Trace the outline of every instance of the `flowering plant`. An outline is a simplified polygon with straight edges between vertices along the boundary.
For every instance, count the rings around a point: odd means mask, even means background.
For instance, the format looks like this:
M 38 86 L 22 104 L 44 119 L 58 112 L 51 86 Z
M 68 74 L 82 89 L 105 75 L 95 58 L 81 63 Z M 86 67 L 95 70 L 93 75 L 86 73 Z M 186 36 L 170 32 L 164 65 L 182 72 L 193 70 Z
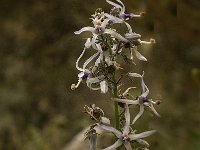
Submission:
M 145 41 L 141 40 L 141 35 L 134 32 L 133 31 L 130 25 L 127 21 L 130 19 L 137 17 L 142 17 L 145 13 L 140 13 L 139 15 L 131 13 L 126 13 L 124 4 L 119 0 L 115 2 L 108 0 L 105 1 L 112 6 L 110 13 L 106 13 L 101 9 L 97 9 L 95 13 L 92 16 L 92 20 L 93 26 L 84 27 L 74 34 L 80 34 L 84 32 L 90 32 L 92 36 L 87 38 L 82 52 L 76 62 L 76 67 L 80 72 L 78 75 L 78 80 L 77 84 L 72 84 L 71 88 L 74 90 L 83 82 L 92 90 L 100 90 L 102 94 L 109 92 L 112 96 L 111 101 L 114 101 L 115 115 L 115 127 L 110 126 L 110 120 L 103 115 L 105 115 L 102 109 L 93 105 L 84 107 L 84 111 L 97 123 L 91 125 L 90 130 L 87 131 L 86 135 L 90 140 L 90 150 L 96 150 L 97 135 L 96 128 L 112 133 L 116 136 L 116 142 L 103 150 L 110 150 L 119 149 L 122 145 L 128 150 L 132 150 L 132 141 L 135 141 L 143 145 L 143 149 L 147 149 L 149 145 L 143 138 L 151 135 L 156 131 L 154 130 L 148 131 L 137 134 L 132 128 L 134 124 L 142 115 L 146 107 L 148 107 L 153 111 L 155 115 L 160 116 L 157 112 L 154 107 L 155 104 L 160 104 L 160 101 L 154 101 L 148 98 L 149 90 L 144 81 L 144 71 L 142 75 L 130 72 L 124 74 L 120 62 L 121 57 L 125 62 L 134 64 L 134 57 L 142 61 L 148 61 L 138 50 L 138 46 L 145 44 L 151 44 L 155 43 L 155 39 L 150 39 L 150 41 Z M 137 87 L 128 87 L 126 91 L 122 92 L 122 78 L 126 77 L 141 80 L 141 95 L 133 98 L 129 91 Z M 132 105 L 139 105 L 140 109 L 138 114 L 134 118 L 131 122 L 131 115 L 129 110 Z M 94 54 L 85 61 L 82 67 L 79 66 L 80 60 L 86 52 L 89 52 L 94 50 Z M 120 34 L 114 27 L 115 24 L 124 24 L 127 29 L 126 33 Z

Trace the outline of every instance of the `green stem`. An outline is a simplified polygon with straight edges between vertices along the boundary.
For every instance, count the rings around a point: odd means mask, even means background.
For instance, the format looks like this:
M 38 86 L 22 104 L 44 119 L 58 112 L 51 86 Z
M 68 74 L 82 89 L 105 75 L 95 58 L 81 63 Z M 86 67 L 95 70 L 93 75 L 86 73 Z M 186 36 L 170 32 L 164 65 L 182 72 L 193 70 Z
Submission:
M 114 101 L 115 115 L 115 125 L 116 129 L 120 130 L 118 129 L 120 129 L 120 124 L 119 111 L 118 102 Z M 117 98 L 117 84 L 115 79 L 115 75 L 113 75 L 114 86 L 113 89 L 113 98 Z

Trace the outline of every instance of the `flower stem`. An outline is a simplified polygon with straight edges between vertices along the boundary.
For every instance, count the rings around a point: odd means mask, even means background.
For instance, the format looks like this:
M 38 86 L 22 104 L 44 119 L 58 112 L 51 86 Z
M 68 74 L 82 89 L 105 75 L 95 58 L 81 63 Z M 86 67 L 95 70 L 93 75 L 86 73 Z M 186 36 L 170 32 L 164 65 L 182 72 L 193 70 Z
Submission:
M 115 115 L 115 125 L 116 129 L 118 129 L 119 131 L 120 125 L 119 110 L 118 106 L 118 102 L 114 101 Z M 115 74 L 113 74 L 113 80 L 114 84 L 113 91 L 113 98 L 117 98 L 117 85 L 115 77 Z

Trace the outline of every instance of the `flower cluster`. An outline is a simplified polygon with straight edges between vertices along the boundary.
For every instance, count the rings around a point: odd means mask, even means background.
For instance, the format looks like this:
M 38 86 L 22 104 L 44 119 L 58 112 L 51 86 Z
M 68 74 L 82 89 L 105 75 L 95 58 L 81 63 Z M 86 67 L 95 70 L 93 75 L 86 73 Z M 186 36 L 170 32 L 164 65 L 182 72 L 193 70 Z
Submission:
M 80 34 L 84 32 L 90 32 L 91 36 L 86 39 L 83 50 L 76 62 L 76 67 L 80 72 L 78 75 L 78 80 L 77 84 L 72 84 L 71 88 L 74 90 L 79 87 L 80 83 L 86 83 L 87 87 L 92 90 L 99 90 L 103 93 L 110 92 L 112 96 L 111 101 L 114 101 L 115 105 L 115 128 L 110 125 L 110 120 L 104 116 L 103 110 L 93 104 L 93 105 L 84 107 L 85 112 L 96 122 L 87 133 L 87 135 L 91 141 L 90 148 L 92 150 L 96 148 L 96 141 L 97 134 L 95 128 L 98 128 L 113 133 L 117 139 L 115 143 L 104 150 L 113 150 L 123 145 L 128 150 L 132 150 L 131 142 L 135 141 L 143 145 L 146 149 L 149 145 L 143 138 L 149 136 L 155 132 L 154 130 L 137 134 L 131 127 L 142 115 L 146 107 L 149 107 L 155 115 L 160 116 L 155 109 L 154 106 L 160 104 L 160 101 L 154 101 L 148 98 L 149 90 L 144 81 L 144 71 L 142 75 L 135 73 L 121 73 L 122 68 L 120 64 L 121 57 L 125 62 L 134 64 L 134 59 L 136 58 L 142 61 L 148 61 L 138 50 L 138 47 L 143 44 L 151 44 L 156 42 L 153 38 L 148 41 L 143 41 L 141 35 L 133 31 L 130 25 L 127 21 L 130 19 L 138 17 L 142 17 L 145 13 L 135 14 L 126 12 L 124 4 L 119 0 L 115 2 L 108 0 L 105 1 L 112 6 L 111 12 L 107 13 L 98 8 L 92 16 L 92 22 L 93 26 L 84 27 L 74 34 Z M 125 77 L 139 79 L 141 83 L 142 94 L 136 97 L 130 96 L 130 90 L 137 87 L 129 87 L 126 91 L 122 93 L 122 80 L 120 80 Z M 134 118 L 132 122 L 131 119 L 129 110 L 132 105 L 139 105 L 140 109 L 139 113 Z M 114 28 L 116 24 L 124 24 L 126 28 L 126 32 L 122 34 Z M 94 54 L 87 58 L 80 68 L 80 61 L 86 52 Z M 119 115 L 119 108 L 121 112 Z

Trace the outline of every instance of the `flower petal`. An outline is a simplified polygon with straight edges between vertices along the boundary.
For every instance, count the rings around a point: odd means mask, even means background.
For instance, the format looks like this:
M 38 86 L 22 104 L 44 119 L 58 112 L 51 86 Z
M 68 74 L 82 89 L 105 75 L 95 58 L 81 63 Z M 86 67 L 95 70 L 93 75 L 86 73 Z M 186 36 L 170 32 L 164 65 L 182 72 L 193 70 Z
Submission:
M 146 61 L 148 60 L 136 50 L 134 49 L 136 56 L 139 60 Z
M 99 125 L 100 128 L 109 132 L 113 132 L 112 133 L 116 135 L 114 136 L 118 136 L 116 137 L 120 138 L 122 133 L 113 127 L 102 124 Z
M 110 34 L 112 36 L 116 38 L 121 41 L 126 42 L 127 42 L 129 41 L 118 33 L 110 29 L 105 29 L 104 33 Z
M 117 140 L 114 144 L 102 150 L 114 150 L 120 146 L 122 145 L 122 141 L 121 140 Z
M 138 114 L 136 116 L 132 122 L 133 125 L 139 118 L 140 118 L 144 111 L 144 105 L 142 105 L 144 104 L 140 105 L 140 110 Z
M 134 140 L 135 140 L 147 137 L 155 133 L 156 131 L 157 130 L 153 130 L 149 131 L 143 132 L 139 134 L 130 134 L 129 137 L 131 141 Z
M 125 11 L 125 5 L 119 0 L 115 0 L 118 2 L 122 5 L 121 13 L 124 13 Z
M 156 116 L 160 117 L 159 113 L 157 112 L 152 103 L 151 103 L 149 107 L 154 113 Z
M 149 93 L 149 89 L 148 88 L 144 82 L 143 77 L 142 78 L 141 84 L 142 88 L 142 95 L 140 96 L 145 97 L 147 97 Z
M 125 123 L 124 130 L 123 131 L 123 135 L 128 135 L 130 126 L 130 113 L 128 105 L 126 103 L 125 108 L 125 114 L 124 112 L 126 122 Z
M 73 32 L 76 34 L 81 34 L 83 32 L 88 31 L 94 33 L 95 32 L 95 28 L 91 27 L 84 27 L 78 31 Z
M 93 55 L 88 59 L 87 59 L 83 65 L 83 69 L 85 69 L 88 64 L 96 57 L 98 56 L 99 52 L 98 52 Z
M 130 142 L 124 142 L 124 147 L 125 145 L 126 150 L 132 150 L 132 148 Z
M 84 69 L 79 67 L 78 65 L 80 60 L 84 54 L 86 49 L 84 47 L 84 49 L 81 54 L 78 58 L 76 62 L 76 68 L 80 71 L 86 71 Z
M 107 13 L 103 14 L 108 18 L 110 18 L 108 19 L 114 23 L 123 23 L 123 20 L 119 18 L 114 16 Z
M 112 100 L 123 103 L 130 105 L 135 105 L 139 104 L 139 100 L 133 100 L 123 99 L 115 98 Z
M 114 6 L 114 7 L 122 9 L 122 5 L 121 7 L 120 5 L 113 2 L 109 0 L 106 0 L 107 4 L 108 2 L 109 4 Z

